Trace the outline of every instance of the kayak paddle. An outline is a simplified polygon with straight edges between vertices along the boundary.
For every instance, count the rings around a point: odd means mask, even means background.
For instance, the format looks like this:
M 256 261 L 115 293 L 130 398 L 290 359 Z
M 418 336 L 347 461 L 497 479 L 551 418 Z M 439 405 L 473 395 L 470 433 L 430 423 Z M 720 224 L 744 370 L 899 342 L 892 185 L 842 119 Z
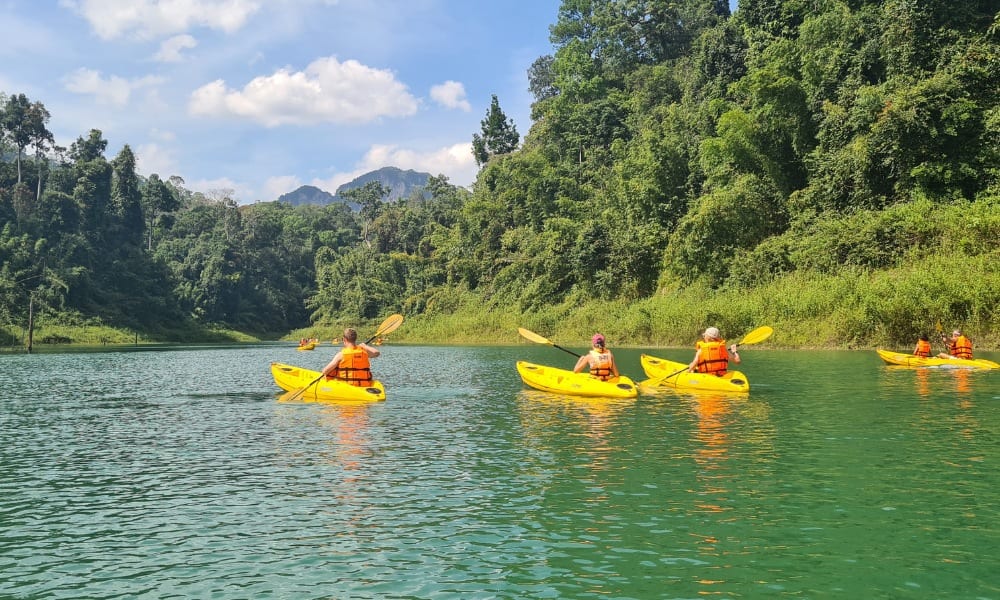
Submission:
M 396 330 L 402 324 L 403 316 L 399 314 L 393 314 L 384 320 L 374 334 L 364 342 L 366 344 L 371 343 L 377 337 L 386 335 Z M 321 372 L 320 376 L 315 379 L 304 387 L 296 392 L 290 397 L 284 400 L 286 403 L 292 401 L 323 378 L 324 374 Z
M 742 345 L 755 344 L 764 341 L 772 335 L 773 329 L 768 326 L 762 326 L 745 335 L 743 339 L 738 343 L 734 345 L 738 347 Z M 669 379 L 674 377 L 690 368 L 686 366 L 685 367 L 656 381 L 656 386 Z
M 549 345 L 564 351 L 579 358 L 581 355 L 555 344 L 548 339 L 524 328 L 519 327 L 518 331 L 521 336 L 528 340 L 536 343 Z

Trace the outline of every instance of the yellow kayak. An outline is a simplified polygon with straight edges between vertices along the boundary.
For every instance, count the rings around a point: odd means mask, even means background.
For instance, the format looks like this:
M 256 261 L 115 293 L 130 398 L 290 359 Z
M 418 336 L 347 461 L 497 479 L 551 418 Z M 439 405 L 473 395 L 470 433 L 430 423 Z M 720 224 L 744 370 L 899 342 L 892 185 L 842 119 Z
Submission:
M 271 362 L 271 372 L 276 384 L 282 389 L 289 392 L 296 391 L 309 386 L 304 392 L 296 396 L 296 400 L 306 402 L 340 401 L 345 402 L 365 402 L 382 401 L 386 399 L 384 387 L 380 381 L 373 381 L 372 385 L 367 387 L 355 386 L 343 381 L 323 379 L 313 384 L 320 376 L 320 372 L 301 368 L 281 363 Z
M 877 349 L 877 353 L 882 360 L 888 364 L 915 367 L 971 368 L 990 369 L 1000 369 L 1000 364 L 986 359 L 968 359 L 929 357 L 921 357 L 910 354 Z
M 306 351 L 313 350 L 317 347 L 315 342 L 310 342 L 305 344 L 297 346 L 297 351 Z
M 745 375 L 739 371 L 728 371 L 722 377 L 711 374 L 687 372 L 687 363 L 677 362 L 642 354 L 640 359 L 643 370 L 649 379 L 640 382 L 640 386 L 649 387 L 655 387 L 666 386 L 681 389 L 688 389 L 710 391 L 747 393 L 751 388 Z
M 523 382 L 530 387 L 547 392 L 588 397 L 629 398 L 637 398 L 638 392 L 633 381 L 624 375 L 607 381 L 602 381 L 585 373 L 576 373 L 572 371 L 530 363 L 523 361 L 517 361 L 516 365 L 519 374 Z

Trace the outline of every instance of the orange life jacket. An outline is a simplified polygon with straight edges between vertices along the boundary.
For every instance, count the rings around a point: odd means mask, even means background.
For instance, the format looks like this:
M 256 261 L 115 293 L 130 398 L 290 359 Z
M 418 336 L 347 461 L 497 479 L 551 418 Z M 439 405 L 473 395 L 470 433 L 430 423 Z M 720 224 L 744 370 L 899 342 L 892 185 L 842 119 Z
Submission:
M 929 341 L 923 340 L 918 340 L 914 353 L 915 356 L 924 357 L 931 357 L 931 345 Z
M 606 381 L 612 377 L 611 360 L 611 354 L 606 350 L 601 352 L 593 348 L 589 353 L 590 361 L 590 367 L 589 374 L 602 380 Z
M 697 372 L 714 374 L 718 376 L 722 376 L 726 373 L 728 365 L 728 353 L 726 349 L 724 340 L 710 342 L 704 341 L 698 341 L 695 349 L 699 351 L 699 360 L 695 367 Z
M 949 354 L 958 358 L 971 360 L 973 355 L 972 350 L 972 343 L 970 339 L 961 334 L 958 338 L 951 342 Z
M 343 380 L 355 386 L 364 387 L 370 386 L 373 382 L 370 367 L 369 357 L 366 351 L 360 348 L 345 348 L 341 351 L 342 356 L 337 368 L 332 373 L 330 378 L 334 378 Z

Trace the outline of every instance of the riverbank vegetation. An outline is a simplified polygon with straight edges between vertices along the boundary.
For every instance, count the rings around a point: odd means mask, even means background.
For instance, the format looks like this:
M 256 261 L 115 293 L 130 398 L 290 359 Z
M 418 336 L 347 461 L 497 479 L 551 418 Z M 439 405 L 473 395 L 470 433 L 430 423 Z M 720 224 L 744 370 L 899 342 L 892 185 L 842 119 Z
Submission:
M 734 338 L 764 323 L 777 330 L 771 343 L 793 347 L 910 346 L 919 334 L 961 326 L 982 347 L 1000 347 L 1000 68 L 1000 19 L 987 2 L 743 1 L 732 16 L 725 1 L 565 2 L 551 27 L 554 54 L 538 58 L 528 72 L 534 120 L 519 149 L 508 143 L 515 129 L 495 100 L 475 137 L 480 173 L 471 191 L 434 176 L 422 194 L 389 203 L 377 182 L 350 192 L 359 212 L 342 205 L 294 207 L 270 202 L 239 206 L 228 191 L 191 192 L 179 177 L 139 177 L 128 145 L 108 161 L 101 131 L 92 130 L 67 149 L 54 147 L 43 104 L 18 94 L 1 97 L 4 151 L 0 175 L 0 335 L 15 341 L 31 315 L 49 325 L 88 322 L 162 341 L 244 330 L 255 340 L 316 334 L 333 337 L 344 324 L 376 323 L 393 311 L 408 317 L 393 339 L 451 343 L 514 342 L 518 325 L 558 339 L 586 339 L 597 328 L 619 345 L 687 345 L 709 323 Z

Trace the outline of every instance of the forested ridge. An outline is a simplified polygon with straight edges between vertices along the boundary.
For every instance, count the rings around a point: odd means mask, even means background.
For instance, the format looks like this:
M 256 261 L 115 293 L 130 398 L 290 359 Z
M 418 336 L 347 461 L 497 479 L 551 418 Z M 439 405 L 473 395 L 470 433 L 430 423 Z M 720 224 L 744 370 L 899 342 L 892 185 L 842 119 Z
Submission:
M 516 325 L 580 340 L 600 328 L 616 343 L 685 344 L 708 323 L 734 337 L 764 323 L 776 326 L 775 342 L 791 345 L 907 344 L 936 327 L 962 326 L 982 345 L 1000 345 L 1000 17 L 994 0 L 743 0 L 731 16 L 726 0 L 618 1 L 564 0 L 551 28 L 553 54 L 537 58 L 529 71 L 533 121 L 522 141 L 495 97 L 478 133 L 469 132 L 481 170 L 471 192 L 435 176 L 423 194 L 390 202 L 378 183 L 349 192 L 357 213 L 342 204 L 294 207 L 275 202 L 239 206 L 224 189 L 208 195 L 187 190 L 179 177 L 139 177 L 128 145 L 109 160 L 101 131 L 91 130 L 66 149 L 54 147 L 44 103 L 12 91 L 0 98 L 3 140 L 0 180 L 0 329 L 12 345 L 19 338 L 31 306 L 42 322 L 134 330 L 149 339 L 203 339 L 208 327 L 271 335 L 375 321 L 394 311 L 408 315 L 399 338 L 438 341 L 493 341 L 514 338 Z

